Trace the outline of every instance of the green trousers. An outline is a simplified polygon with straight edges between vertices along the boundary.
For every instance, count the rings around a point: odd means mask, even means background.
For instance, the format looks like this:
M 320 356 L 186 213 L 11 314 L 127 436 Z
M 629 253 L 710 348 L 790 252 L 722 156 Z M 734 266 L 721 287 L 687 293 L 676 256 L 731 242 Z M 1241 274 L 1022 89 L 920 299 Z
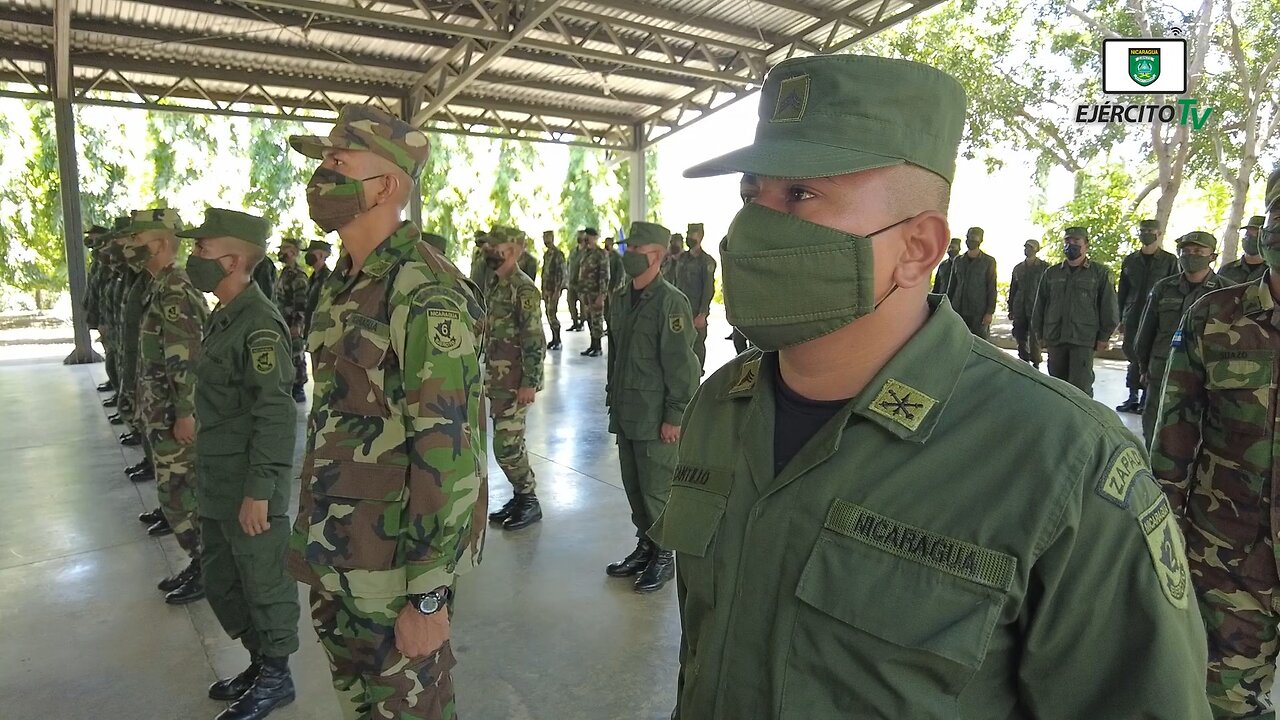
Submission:
M 661 514 L 667 500 L 677 460 L 678 443 L 667 444 L 659 440 L 630 440 L 621 431 L 617 436 L 622 481 L 632 513 L 632 520 L 637 532 L 637 537 L 646 537 L 649 529 Z
M 290 519 L 283 515 L 270 517 L 270 530 L 253 538 L 244 533 L 237 519 L 219 520 L 201 517 L 204 548 L 202 567 L 208 600 L 223 629 L 234 639 L 239 639 L 251 653 L 274 657 L 285 657 L 295 652 L 299 645 L 297 629 L 300 612 L 297 585 L 285 570 L 284 557 L 290 532 Z
M 708 326 L 699 329 L 695 329 L 694 351 L 699 363 L 700 375 L 705 371 L 706 349 L 706 343 L 708 336 Z
M 1050 376 L 1061 379 L 1080 389 L 1089 396 L 1093 397 L 1094 371 L 1093 367 L 1094 347 L 1061 344 L 1049 346 L 1047 350 L 1048 358 L 1048 372 Z

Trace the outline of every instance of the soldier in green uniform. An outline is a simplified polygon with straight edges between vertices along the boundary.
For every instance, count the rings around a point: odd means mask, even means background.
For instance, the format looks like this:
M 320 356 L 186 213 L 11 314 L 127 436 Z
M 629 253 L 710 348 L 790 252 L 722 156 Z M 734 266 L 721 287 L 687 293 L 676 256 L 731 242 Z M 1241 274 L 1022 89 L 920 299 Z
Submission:
M 694 350 L 699 362 L 699 377 L 705 369 L 707 326 L 711 303 L 715 293 L 716 261 L 701 248 L 705 234 L 702 223 L 690 223 L 687 228 L 686 237 L 687 252 L 682 253 L 675 266 L 674 284 L 687 297 L 693 314 Z
M 1035 718 L 1039 720 L 1208 719 L 1208 704 L 1197 688 L 1206 652 L 1202 622 L 1186 591 L 1180 535 L 1137 443 L 1112 412 L 973 337 L 943 296 L 928 294 L 930 273 L 944 255 L 949 235 L 946 211 L 965 114 L 963 89 L 953 78 L 920 63 L 875 57 L 834 55 L 785 60 L 765 77 L 755 144 L 686 171 L 687 177 L 750 171 L 762 177 L 760 195 L 733 220 L 722 255 L 728 318 L 758 346 L 710 376 L 688 407 L 669 500 L 649 535 L 676 551 L 683 631 L 676 720 L 760 718 Z
M 580 274 L 581 262 L 585 244 L 584 231 L 580 230 L 576 233 L 574 245 L 570 249 L 567 261 L 567 295 L 571 317 L 571 324 L 568 330 L 573 333 L 582 330 L 586 315 L 581 307 L 580 288 Z
M 676 277 L 675 272 L 676 264 L 685 250 L 685 240 L 683 235 L 679 233 L 674 233 L 671 237 L 668 253 L 664 259 L 661 268 L 661 272 L 664 278 L 669 282 L 674 282 Z
M 1223 266 L 1218 275 L 1229 284 L 1249 283 L 1260 279 L 1267 269 L 1267 265 L 1260 252 L 1260 233 L 1265 221 L 1265 216 L 1253 216 L 1246 225 L 1240 228 L 1246 230 L 1241 245 L 1242 257 Z
M 1184 532 L 1192 584 L 1208 629 L 1207 695 L 1217 718 L 1274 718 L 1275 711 L 1271 696 L 1275 681 L 1280 617 L 1277 607 L 1276 539 L 1280 524 L 1275 512 L 1277 447 L 1280 436 L 1275 395 L 1277 362 L 1280 357 L 1280 331 L 1276 321 L 1280 286 L 1280 171 L 1279 167 L 1270 175 L 1265 192 L 1266 221 L 1261 233 L 1260 251 L 1269 269 L 1260 280 L 1211 292 L 1193 304 L 1172 339 L 1151 460 L 1156 477 L 1162 482 L 1175 518 Z
M 281 243 L 279 253 L 281 268 L 275 288 L 274 301 L 290 332 L 292 347 L 292 365 L 295 370 L 295 378 L 292 389 L 292 396 L 295 402 L 306 402 L 305 385 L 307 381 L 307 369 L 304 355 L 305 345 L 303 334 L 307 319 L 308 279 L 304 270 L 298 265 L 298 257 L 301 252 L 301 242 L 294 238 L 284 238 Z
M 970 227 L 966 235 L 966 252 L 952 260 L 949 285 L 947 293 L 953 308 L 974 335 L 984 340 L 988 338 L 996 302 L 996 261 L 981 250 L 985 231 L 980 227 Z
M 451 720 L 457 715 L 450 671 L 455 663 L 450 637 L 450 605 L 457 576 L 479 563 L 485 530 L 487 446 L 483 370 L 483 310 L 475 286 L 447 259 L 420 238 L 419 228 L 401 218 L 430 152 L 426 134 L 376 107 L 348 104 L 328 137 L 294 136 L 289 144 L 308 157 L 324 158 L 306 188 L 310 215 L 323 232 L 338 231 L 343 253 L 323 292 L 308 341 L 314 362 L 313 400 L 301 480 L 300 505 L 286 560 L 291 574 L 311 588 L 311 616 L 327 655 L 345 717 Z
M 932 287 L 932 294 L 948 294 L 951 286 L 952 268 L 956 257 L 960 254 L 961 242 L 959 238 L 951 238 L 947 250 L 947 256 L 936 270 Z
M 269 257 L 264 256 L 263 260 L 253 269 L 253 277 L 255 282 L 268 298 L 274 298 L 277 279 L 277 270 L 274 264 Z
M 609 431 L 616 436 L 623 486 L 628 499 L 638 539 L 637 547 L 627 557 L 606 567 L 606 574 L 615 577 L 636 577 L 634 591 L 645 593 L 659 590 L 672 578 L 674 558 L 669 545 L 651 542 L 646 532 L 662 511 L 668 495 L 681 432 L 681 418 L 698 385 L 699 371 L 693 348 L 693 316 L 686 296 L 663 278 L 660 271 L 670 237 L 669 230 L 653 223 L 635 222 L 630 229 L 623 270 L 631 282 L 616 292 L 612 306 L 615 332 L 610 344 L 606 399 L 610 420 Z
M 250 666 L 237 675 L 212 684 L 209 698 L 233 703 L 217 720 L 258 720 L 295 698 L 288 657 L 298 649 L 297 629 L 299 610 L 296 585 L 284 569 L 284 555 L 290 534 L 287 513 L 298 412 L 290 396 L 295 373 L 291 363 L 290 329 L 273 303 L 253 280 L 253 270 L 265 256 L 270 225 L 259 217 L 227 209 L 208 208 L 202 225 L 179 234 L 196 241 L 186 269 L 197 289 L 215 294 L 220 303 L 205 324 L 203 355 L 194 369 L 198 380 L 195 399 L 199 419 L 198 506 L 204 547 L 203 568 L 210 604 L 223 629 L 250 652 Z
M 1064 262 L 1046 269 L 1042 277 L 1033 307 L 1032 329 L 1048 349 L 1048 371 L 1051 376 L 1067 381 L 1092 397 L 1094 377 L 1093 362 L 1095 351 L 1104 351 L 1119 320 L 1116 295 L 1109 270 L 1102 264 L 1093 262 L 1088 256 L 1088 232 L 1084 227 L 1074 226 L 1064 230 Z
M 1134 347 L 1134 341 L 1151 289 L 1157 281 L 1179 274 L 1179 260 L 1161 247 L 1162 234 L 1160 224 L 1157 220 L 1150 219 L 1139 222 L 1140 249 L 1126 256 L 1122 263 L 1117 294 L 1122 327 L 1123 350 L 1128 361 L 1126 383 L 1129 393 L 1127 400 L 1115 408 L 1119 412 L 1142 413 L 1147 395 L 1146 388 L 1141 381 L 1141 360 Z
M 1048 265 L 1037 256 L 1040 246 L 1038 241 L 1031 239 L 1024 244 L 1025 260 L 1013 268 L 1008 296 L 1008 308 L 1012 326 L 1012 335 L 1016 341 L 1019 359 L 1032 365 L 1038 370 L 1042 361 L 1042 355 L 1039 340 L 1032 330 L 1032 312 L 1041 279 Z
M 177 212 L 167 208 L 135 212 L 130 226 L 124 231 L 132 236 L 124 248 L 127 262 L 136 267 L 139 263 L 151 279 L 143 299 L 138 348 L 138 394 L 139 420 L 146 437 L 146 450 L 155 472 L 159 503 L 163 517 L 190 562 L 182 571 L 161 581 L 157 587 L 166 594 L 166 602 L 177 606 L 205 598 L 205 587 L 200 574 L 201 540 L 197 516 L 195 366 L 200 360 L 203 323 L 208 314 L 208 306 L 185 273 L 175 265 L 178 248 L 177 232 L 184 228 Z
M 1210 292 L 1228 286 L 1210 267 L 1217 258 L 1217 240 L 1211 233 L 1196 231 L 1178 238 L 1177 245 L 1181 273 L 1159 280 L 1152 288 L 1133 341 L 1133 348 L 1142 370 L 1142 387 L 1147 388 L 1150 401 L 1144 405 L 1142 415 L 1144 440 L 1148 448 L 1153 440 L 1164 378 L 1173 338 L 1188 310 L 1199 298 Z
M 519 259 L 525 248 L 525 235 L 517 229 L 497 226 L 484 237 L 487 264 L 493 274 L 485 300 L 487 320 L 486 389 L 494 429 L 493 444 L 495 458 L 513 488 L 513 498 L 488 516 L 490 522 L 497 523 L 507 530 L 521 530 L 542 519 L 542 512 L 536 494 L 536 478 L 530 467 L 525 444 L 527 413 L 542 385 L 546 343 L 542 327 L 541 296 L 535 283 L 519 267 Z
M 309 334 L 312 317 L 319 304 L 321 290 L 330 273 L 327 263 L 332 251 L 332 246 L 327 241 L 318 240 L 310 242 L 306 250 L 307 265 L 311 267 L 311 274 L 308 280 L 306 318 L 303 337 L 305 346 L 305 339 Z
M 608 251 L 598 245 L 599 233 L 593 228 L 586 228 L 583 233 L 583 249 L 580 262 L 578 294 L 583 304 L 583 311 L 591 334 L 591 345 L 581 355 L 589 357 L 599 357 L 602 353 L 601 341 L 604 335 L 604 315 L 606 298 L 613 284 L 610 274 L 610 260 Z
M 555 244 L 555 236 L 553 231 L 545 231 L 543 235 L 544 254 L 543 259 L 543 272 L 541 288 L 547 319 L 552 335 L 551 342 L 546 345 L 548 350 L 561 349 L 561 326 L 558 316 L 558 309 L 561 297 L 566 285 L 566 260 L 564 255 Z

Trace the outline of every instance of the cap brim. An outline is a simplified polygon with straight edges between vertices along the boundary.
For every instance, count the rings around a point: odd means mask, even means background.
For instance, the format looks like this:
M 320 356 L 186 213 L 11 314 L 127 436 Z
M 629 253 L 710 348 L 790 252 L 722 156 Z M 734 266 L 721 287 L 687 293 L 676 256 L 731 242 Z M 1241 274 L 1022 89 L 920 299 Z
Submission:
M 323 159 L 324 150 L 335 149 L 345 149 L 351 146 L 348 141 L 340 139 L 336 140 L 325 136 L 290 136 L 289 143 L 294 150 L 308 157 L 316 159 Z
M 177 237 L 189 239 L 202 239 L 212 237 L 216 237 L 221 234 L 203 226 L 199 226 L 175 233 Z
M 682 175 L 687 178 L 700 178 L 735 173 L 745 173 L 769 177 L 798 178 L 830 177 L 879 168 L 906 164 L 906 160 L 858 150 L 796 140 L 770 140 L 756 143 L 686 169 Z

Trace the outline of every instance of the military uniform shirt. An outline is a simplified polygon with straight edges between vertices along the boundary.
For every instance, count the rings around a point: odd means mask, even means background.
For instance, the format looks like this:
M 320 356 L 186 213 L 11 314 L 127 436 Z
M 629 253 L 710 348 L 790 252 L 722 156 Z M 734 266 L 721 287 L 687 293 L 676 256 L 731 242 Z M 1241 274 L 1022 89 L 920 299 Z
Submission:
M 1048 267 L 1048 263 L 1037 258 L 1030 258 L 1016 265 L 1012 272 L 1008 296 L 1009 317 L 1021 324 L 1031 322 L 1034 304 L 1039 285 L 1045 271 Z
M 1238 284 L 1251 282 L 1261 278 L 1268 268 L 1264 261 L 1260 261 L 1256 264 L 1250 264 L 1242 257 L 1223 266 L 1217 274 L 1229 284 Z
M 266 297 L 256 283 L 251 283 L 240 294 L 214 311 L 206 321 L 202 357 L 195 370 L 198 379 L 196 401 L 200 422 L 197 461 L 197 505 L 201 516 L 221 520 L 235 520 L 245 497 L 268 501 L 268 515 L 275 517 L 287 515 L 297 428 L 297 407 L 290 393 L 294 379 L 289 332 L 274 303 Z
M 977 320 L 994 313 L 996 304 L 996 261 L 990 256 L 982 252 L 974 259 L 965 254 L 958 255 L 952 263 L 950 286 L 947 293 L 956 312 L 963 317 Z
M 1222 279 L 1211 271 L 1202 282 L 1194 285 L 1189 282 L 1184 274 L 1167 277 L 1157 282 L 1152 288 L 1135 337 L 1135 356 L 1144 373 L 1148 373 L 1154 368 L 1159 370 L 1159 377 L 1151 378 L 1157 383 L 1162 382 L 1164 365 L 1171 351 L 1174 336 L 1189 308 L 1200 298 L 1210 292 L 1228 286 Z
M 715 274 L 717 265 L 714 259 L 704 251 L 695 256 L 692 250 L 681 254 L 675 265 L 675 273 L 674 284 L 687 298 L 694 316 L 709 314 L 710 305 L 715 293 Z
M 194 366 L 200 359 L 203 325 L 210 311 L 203 297 L 194 287 L 183 269 L 170 265 L 160 269 L 150 283 L 142 301 L 143 310 L 139 325 L 138 370 L 139 401 L 142 421 L 149 427 L 171 428 L 176 418 L 196 416 Z
M 1007 720 L 1209 720 L 1204 685 L 1207 651 L 1204 627 L 1190 590 L 1181 537 L 1138 445 L 1113 412 L 974 339 L 942 296 L 931 295 L 932 318 L 777 475 L 773 470 L 775 354 L 747 351 L 708 379 L 689 406 L 669 500 L 649 534 L 660 546 L 676 550 L 683 633 L 678 687 L 677 720 L 810 720 L 840 718 Z
M 1033 328 L 1040 339 L 1047 345 L 1071 345 L 1091 347 L 1109 339 L 1119 321 L 1117 301 L 1109 270 L 1104 265 L 1086 259 L 1082 265 L 1073 268 L 1065 261 L 1047 268 L 1041 280 L 1033 309 Z
M 1151 289 L 1157 281 L 1181 272 L 1176 256 L 1166 250 L 1158 249 L 1153 255 L 1145 255 L 1139 250 L 1128 255 L 1122 263 L 1117 293 L 1117 298 L 1122 320 L 1128 326 L 1136 327 L 1140 320 Z
M 539 265 L 537 260 L 532 253 L 526 250 L 517 261 L 518 267 L 524 274 L 532 280 L 536 280 Z
M 324 284 L 331 272 L 326 265 L 322 265 L 313 271 L 308 281 L 306 321 L 304 329 L 304 336 L 309 333 L 312 317 L 319 304 L 320 296 Z
M 556 292 L 564 290 L 566 285 L 566 260 L 564 255 L 556 246 L 544 251 L 543 262 L 543 273 L 541 283 L 541 288 L 544 296 L 548 296 Z
M 300 267 L 296 266 L 286 266 L 281 270 L 276 285 L 274 299 L 280 314 L 289 328 L 297 327 L 301 329 L 305 323 L 307 315 L 308 289 L 308 279 L 304 271 Z
M 487 324 L 486 333 L 488 337 L 486 359 L 488 393 L 493 402 L 492 413 L 497 417 L 506 405 L 514 401 L 517 391 L 522 388 L 542 389 L 543 371 L 546 343 L 542 324 L 541 297 L 535 283 L 517 267 L 507 278 L 496 277 L 490 281 L 490 289 L 486 299 Z
M 580 294 L 593 296 L 606 294 L 611 290 L 609 252 L 602 247 L 583 251 L 579 272 L 579 284 L 577 289 Z

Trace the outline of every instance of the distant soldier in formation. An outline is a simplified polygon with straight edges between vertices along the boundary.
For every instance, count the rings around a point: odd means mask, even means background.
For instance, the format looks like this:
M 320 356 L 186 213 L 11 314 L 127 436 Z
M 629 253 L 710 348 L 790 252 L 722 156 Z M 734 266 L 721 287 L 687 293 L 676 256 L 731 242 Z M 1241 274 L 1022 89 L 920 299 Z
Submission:
M 138 482 L 154 479 L 153 459 L 145 447 L 146 435 L 142 422 L 138 400 L 138 355 L 139 333 L 145 298 L 151 279 L 137 255 L 130 260 L 128 250 L 132 237 L 126 229 L 118 240 L 127 270 L 122 287 L 122 308 L 120 317 L 122 354 L 121 361 L 121 383 L 120 414 L 128 431 L 118 438 L 122 445 L 132 447 L 143 446 L 145 462 L 127 469 L 131 479 Z M 152 525 L 151 531 L 154 536 L 169 534 L 171 530 L 162 517 L 160 524 Z
M 1034 305 L 1032 330 L 1044 342 L 1048 352 L 1048 371 L 1051 376 L 1067 381 L 1092 397 L 1094 378 L 1093 362 L 1094 353 L 1105 349 L 1119 320 L 1116 294 L 1109 270 L 1103 264 L 1093 262 L 1088 256 L 1089 234 L 1084 227 L 1074 226 L 1064 230 L 1064 262 L 1046 269 L 1041 281 Z
M 538 260 L 533 252 L 533 248 L 531 243 L 526 240 L 526 246 L 522 249 L 522 253 L 519 257 L 519 269 L 531 280 L 536 281 L 539 268 Z
M 1179 259 L 1161 247 L 1161 227 L 1157 220 L 1150 219 L 1139 222 L 1140 249 L 1126 256 L 1122 264 L 1117 295 L 1123 332 L 1123 350 L 1128 362 L 1126 383 L 1129 393 L 1126 401 L 1115 408 L 1118 412 L 1141 413 L 1148 394 L 1141 380 L 1140 356 L 1135 352 L 1134 341 L 1151 289 L 1156 282 L 1179 273 Z
M 668 253 L 661 266 L 661 271 L 665 279 L 670 283 L 674 283 L 675 279 L 675 267 L 680 257 L 685 252 L 685 243 L 684 236 L 679 233 L 674 233 L 671 237 Z
M 268 298 L 274 298 L 277 279 L 277 270 L 274 263 L 268 257 L 264 257 L 262 261 L 254 268 L 253 273 L 254 281 Z
M 1040 248 L 1039 242 L 1033 239 L 1027 241 L 1024 245 L 1025 260 L 1013 268 L 1008 297 L 1008 308 L 1012 326 L 1012 334 L 1016 342 L 1019 359 L 1032 365 L 1038 370 L 1042 361 L 1042 356 L 1039 339 L 1032 330 L 1032 314 L 1041 279 L 1048 266 L 1046 262 L 1038 258 L 1037 254 Z
M 281 243 L 279 254 L 281 268 L 276 285 L 274 301 L 290 332 L 292 366 L 295 370 L 295 377 L 292 388 L 292 396 L 295 402 L 306 402 L 305 385 L 308 379 L 307 374 L 304 331 L 307 319 L 308 293 L 308 277 L 298 263 L 298 257 L 301 251 L 300 240 L 286 237 Z
M 91 263 L 86 280 L 86 288 L 83 306 L 87 328 L 98 330 L 98 335 L 104 351 L 104 363 L 108 378 L 96 388 L 100 392 L 114 390 L 116 386 L 115 371 L 111 357 L 111 351 L 102 299 L 103 289 L 110 278 L 112 263 L 106 250 L 110 233 L 108 229 L 99 225 L 94 225 L 84 234 L 84 243 L 91 256 Z
M 948 294 L 951 282 L 952 269 L 955 258 L 960 254 L 961 242 L 959 238 L 951 238 L 947 250 L 947 257 L 938 267 L 935 273 L 935 279 L 931 292 L 935 294 Z
M 591 345 L 581 355 L 589 357 L 599 357 L 602 353 L 602 340 L 604 336 L 604 317 L 606 296 L 613 284 L 610 275 L 611 262 L 607 251 L 598 245 L 599 235 L 595 228 L 587 228 L 584 232 L 584 243 L 579 272 L 579 296 L 582 301 L 591 337 Z
M 555 235 L 553 231 L 544 231 L 543 236 L 544 253 L 541 287 L 547 320 L 552 334 L 551 342 L 547 346 L 547 350 L 556 350 L 561 348 L 561 326 L 558 316 L 558 310 L 561 296 L 567 284 L 567 272 L 565 255 L 555 245 Z
M 966 235 L 966 252 L 951 261 L 950 286 L 947 292 L 954 310 L 961 316 L 971 333 L 984 340 L 988 338 L 996 302 L 996 263 L 993 257 L 981 251 L 985 231 L 980 227 L 970 227 Z
M 1237 284 L 1256 281 L 1261 278 L 1267 269 L 1267 265 L 1260 252 L 1260 234 L 1266 218 L 1262 216 L 1253 216 L 1242 229 L 1246 230 L 1241 243 L 1242 257 L 1223 266 L 1218 275 L 1229 284 Z
M 705 368 L 706 350 L 706 341 L 708 334 L 708 317 L 715 290 L 716 261 L 701 248 L 705 234 L 703 223 L 690 223 L 687 228 L 686 237 L 687 252 L 682 254 L 675 266 L 674 284 L 687 298 L 693 313 L 694 341 L 694 350 L 699 362 L 699 377 Z
M 627 281 L 622 265 L 622 257 L 617 243 L 613 237 L 606 237 L 605 242 L 605 249 L 608 254 L 610 285 L 605 297 L 604 319 L 606 330 L 606 336 L 611 336 L 613 329 L 611 322 L 611 305 L 613 293 Z
M 327 241 L 318 240 L 310 242 L 306 250 L 306 258 L 307 264 L 311 269 L 311 274 L 308 280 L 307 296 L 306 319 L 303 336 L 304 340 L 309 335 L 312 317 L 318 307 L 322 289 L 331 272 L 327 264 L 332 251 L 332 246 Z
M 494 430 L 493 441 L 494 456 L 513 488 L 513 497 L 500 509 L 488 515 L 489 521 L 500 524 L 505 530 L 519 530 L 543 519 L 536 493 L 536 478 L 530 467 L 525 442 L 527 413 L 542 385 L 546 343 L 542 327 L 541 296 L 535 283 L 518 267 L 525 245 L 525 234 L 515 228 L 495 227 L 484 238 L 487 264 L 493 276 L 485 303 L 487 319 L 486 388 Z
M 585 310 L 582 306 L 580 291 L 580 277 L 581 263 L 585 248 L 585 231 L 581 230 L 576 233 L 574 244 L 570 250 L 567 261 L 567 295 L 571 319 L 570 332 L 576 332 L 583 329 L 586 316 Z

